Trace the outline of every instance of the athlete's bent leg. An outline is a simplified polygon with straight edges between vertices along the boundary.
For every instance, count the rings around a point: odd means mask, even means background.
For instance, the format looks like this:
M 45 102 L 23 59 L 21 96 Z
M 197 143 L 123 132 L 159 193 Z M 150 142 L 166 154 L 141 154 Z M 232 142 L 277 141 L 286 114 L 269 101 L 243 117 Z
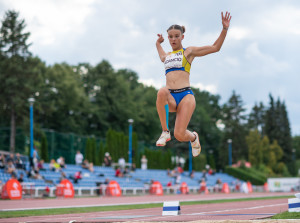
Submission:
M 177 112 L 175 124 L 174 133 L 175 138 L 179 141 L 183 142 L 190 141 L 194 141 L 195 139 L 195 135 L 187 129 L 187 127 L 189 123 L 195 108 L 196 102 L 195 104 L 195 99 L 193 95 L 189 94 L 184 97 L 179 104 L 177 108 Z
M 156 146 L 165 146 L 167 141 L 171 141 L 171 137 L 168 126 L 168 116 L 169 111 L 172 112 L 176 111 L 176 103 L 174 99 L 171 95 L 169 91 L 165 86 L 158 91 L 157 96 L 156 107 L 157 105 L 157 110 L 160 120 L 163 131 L 160 137 L 156 143 Z
M 193 156 L 195 157 L 199 155 L 201 151 L 201 147 L 198 135 L 196 132 L 190 132 L 187 128 L 195 108 L 195 99 L 193 95 L 186 95 L 182 100 L 179 105 L 177 109 L 177 114 L 176 118 L 174 134 L 177 140 L 180 141 L 190 141 L 191 143 Z
M 156 104 L 157 110 L 161 124 L 163 131 L 168 131 L 168 124 L 166 118 L 166 105 L 168 105 L 169 111 L 170 112 L 175 112 L 176 110 L 176 103 L 169 91 L 166 87 L 164 87 L 158 90 Z

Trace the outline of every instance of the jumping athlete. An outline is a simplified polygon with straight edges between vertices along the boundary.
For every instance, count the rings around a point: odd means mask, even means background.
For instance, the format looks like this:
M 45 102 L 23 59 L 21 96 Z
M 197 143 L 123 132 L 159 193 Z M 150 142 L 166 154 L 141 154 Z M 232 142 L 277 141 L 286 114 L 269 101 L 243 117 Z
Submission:
M 168 112 L 176 112 L 176 118 L 174 130 L 174 135 L 177 140 L 183 142 L 191 141 L 192 153 L 194 157 L 198 156 L 201 151 L 201 147 L 198 135 L 196 132 L 190 132 L 187 128 L 195 108 L 195 98 L 190 86 L 189 76 L 191 65 L 195 57 L 200 57 L 209 54 L 217 52 L 220 50 L 224 41 L 229 27 L 231 18 L 230 13 L 226 12 L 225 17 L 222 11 L 221 15 L 223 28 L 220 35 L 213 45 L 209 46 L 197 47 L 192 46 L 192 47 L 183 48 L 182 41 L 184 38 L 185 26 L 173 25 L 167 30 L 169 42 L 174 52 L 166 53 L 160 44 L 164 41 L 162 34 L 158 34 L 158 38 L 156 42 L 156 45 L 159 56 L 165 67 L 166 82 L 166 86 L 161 88 L 158 92 L 156 104 L 158 113 L 163 131 L 160 137 L 156 143 L 157 146 L 165 146 L 167 142 L 171 140 L 171 137 L 168 126 Z

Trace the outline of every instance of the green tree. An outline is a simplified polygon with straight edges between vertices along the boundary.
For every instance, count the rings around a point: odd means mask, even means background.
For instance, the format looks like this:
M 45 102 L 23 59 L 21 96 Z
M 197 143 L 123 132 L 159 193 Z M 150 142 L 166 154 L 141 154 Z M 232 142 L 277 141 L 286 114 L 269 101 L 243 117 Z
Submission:
M 289 171 L 293 174 L 297 174 L 295 170 L 295 163 L 292 159 L 293 154 L 292 153 L 292 140 L 290 126 L 286 109 L 285 103 L 280 101 L 279 98 L 276 103 L 270 94 L 270 105 L 266 112 L 265 129 L 265 133 L 269 138 L 271 142 L 277 141 L 279 145 L 283 150 L 283 155 L 281 160 L 287 165 Z
M 228 164 L 228 145 L 227 140 L 232 138 L 232 163 L 236 162 L 239 160 L 248 158 L 248 153 L 246 141 L 245 139 L 246 135 L 246 129 L 244 124 L 246 119 L 246 115 L 244 114 L 245 110 L 243 107 L 243 103 L 241 97 L 234 92 L 226 104 L 222 107 L 223 115 L 223 123 L 225 124 L 225 128 L 223 134 L 221 144 L 219 148 L 219 168 L 224 168 L 224 166 Z
M 251 113 L 249 115 L 248 121 L 248 125 L 249 129 L 255 130 L 255 129 L 259 130 L 260 134 L 263 134 L 263 132 L 265 121 L 265 112 L 266 114 L 265 108 L 262 102 L 260 102 L 258 106 L 255 102 L 254 108 L 253 106 Z
M 27 71 L 28 66 L 26 64 L 31 54 L 28 49 L 29 47 L 28 40 L 30 33 L 24 31 L 26 27 L 25 20 L 19 18 L 19 12 L 9 10 L 5 14 L 0 31 L 0 52 L 1 56 L 0 67 L 0 89 L 1 97 L 0 101 L 10 115 L 10 124 L 11 128 L 10 135 L 10 151 L 15 153 L 15 146 L 16 126 L 19 116 L 19 111 L 22 111 L 27 102 L 27 99 L 31 96 L 32 90 L 31 78 L 35 78 Z M 28 103 L 26 107 L 28 108 Z
M 249 154 L 248 158 L 250 163 L 254 166 L 258 166 L 263 163 L 263 153 L 261 136 L 258 131 L 259 130 L 253 130 L 255 131 L 250 131 L 248 137 L 247 135 L 246 140 L 248 148 L 248 154 Z
M 87 121 L 91 107 L 88 97 L 85 94 L 79 75 L 75 72 L 74 72 L 72 67 L 66 64 L 57 64 L 48 67 L 43 75 L 42 83 L 38 91 L 40 96 L 36 97 L 35 110 L 40 113 L 35 120 L 39 123 L 42 128 L 54 129 L 61 132 L 72 132 L 82 134 L 87 134 L 88 129 L 93 127 Z
M 292 139 L 292 146 L 294 150 L 293 155 L 294 160 L 300 159 L 300 136 L 294 136 Z

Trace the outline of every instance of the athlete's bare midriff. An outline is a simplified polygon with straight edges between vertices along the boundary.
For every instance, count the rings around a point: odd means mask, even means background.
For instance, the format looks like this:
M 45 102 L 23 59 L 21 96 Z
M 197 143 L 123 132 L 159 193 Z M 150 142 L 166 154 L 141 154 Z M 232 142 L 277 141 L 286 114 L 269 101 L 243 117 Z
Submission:
M 183 88 L 188 87 L 190 86 L 189 75 L 190 75 L 188 72 L 179 70 L 180 71 L 172 71 L 166 74 L 166 87 L 169 89 L 179 89 Z

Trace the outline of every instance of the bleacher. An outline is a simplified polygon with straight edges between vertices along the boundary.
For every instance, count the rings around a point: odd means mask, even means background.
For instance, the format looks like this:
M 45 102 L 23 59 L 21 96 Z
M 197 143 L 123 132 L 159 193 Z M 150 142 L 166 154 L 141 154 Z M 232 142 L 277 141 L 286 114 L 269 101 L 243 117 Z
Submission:
M 104 183 L 106 179 L 117 181 L 122 189 L 122 194 L 135 194 L 139 191 L 144 194 L 148 190 L 151 181 L 159 181 L 162 185 L 165 191 L 169 193 L 172 188 L 174 194 L 175 177 L 168 176 L 166 170 L 153 170 L 155 169 L 142 170 L 138 168 L 128 176 L 122 177 L 115 177 L 115 171 L 113 167 L 94 166 L 94 171 L 93 173 L 79 166 L 72 164 L 67 164 L 66 168 L 62 169 L 68 179 L 73 182 L 72 176 L 78 171 L 82 171 L 82 179 L 77 182 L 79 183 L 73 183 L 76 195 L 96 195 L 96 192 L 100 185 Z M 25 170 L 16 170 L 17 178 L 22 172 L 24 176 L 24 181 L 23 185 L 31 185 L 35 191 L 34 196 L 38 197 L 47 186 L 51 191 L 50 196 L 54 196 L 54 192 L 57 184 L 59 184 L 61 180 L 61 172 L 50 171 L 49 164 L 44 164 L 45 170 L 41 170 L 39 174 L 43 176 L 43 179 L 36 179 L 28 178 Z M 229 187 L 234 187 L 234 183 L 237 179 L 224 173 L 216 173 L 213 175 L 206 174 L 206 186 L 212 190 L 218 178 L 224 183 L 228 183 Z M 181 174 L 181 182 L 187 183 L 188 187 L 195 192 L 197 192 L 202 178 L 202 172 L 195 172 L 193 180 L 189 177 L 189 173 L 186 171 Z M 10 174 L 6 173 L 1 168 L 0 173 L 0 180 L 4 183 L 11 178 Z M 167 187 L 168 182 L 172 182 L 173 187 Z

